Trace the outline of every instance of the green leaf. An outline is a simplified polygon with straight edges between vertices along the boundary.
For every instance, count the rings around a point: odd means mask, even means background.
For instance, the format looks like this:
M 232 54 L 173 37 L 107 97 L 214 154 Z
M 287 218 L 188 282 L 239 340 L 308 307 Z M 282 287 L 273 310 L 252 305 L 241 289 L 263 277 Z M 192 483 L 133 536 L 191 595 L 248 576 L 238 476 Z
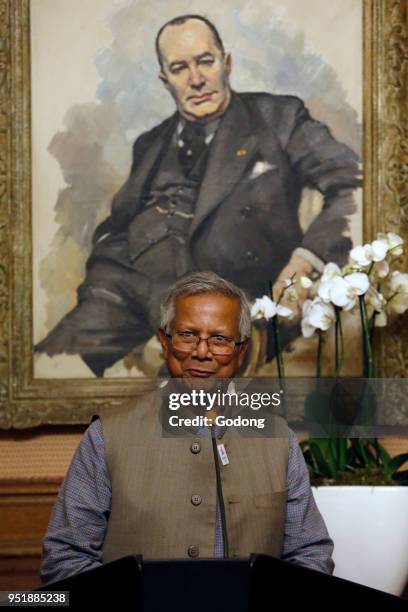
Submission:
M 390 459 L 388 464 L 389 468 L 396 471 L 396 470 L 406 462 L 408 461 L 408 453 L 402 453 Z
M 376 459 L 368 449 L 367 446 L 367 440 L 363 441 L 362 439 L 352 439 L 352 447 L 354 454 L 355 462 L 350 462 L 357 467 L 367 467 L 371 465 L 376 465 Z
M 389 463 L 391 458 L 389 454 L 383 446 L 375 439 L 367 439 L 367 447 L 372 449 L 374 458 L 379 459 L 382 465 L 388 470 Z
M 339 439 L 338 440 L 337 447 L 338 453 L 337 470 L 341 470 L 340 471 L 344 470 L 347 464 L 347 439 L 345 438 L 341 438 Z
M 320 475 L 313 461 L 313 458 L 309 450 L 305 450 L 304 455 L 305 461 L 308 469 L 310 478 L 314 477 L 315 476 Z
M 336 467 L 330 446 L 330 439 L 312 439 L 310 442 L 310 451 L 315 461 L 316 461 L 317 467 L 321 475 L 331 478 L 333 477 L 336 471 Z
M 406 471 L 397 472 L 393 474 L 392 479 L 398 482 L 399 486 L 400 485 L 408 486 L 408 470 L 404 470 Z

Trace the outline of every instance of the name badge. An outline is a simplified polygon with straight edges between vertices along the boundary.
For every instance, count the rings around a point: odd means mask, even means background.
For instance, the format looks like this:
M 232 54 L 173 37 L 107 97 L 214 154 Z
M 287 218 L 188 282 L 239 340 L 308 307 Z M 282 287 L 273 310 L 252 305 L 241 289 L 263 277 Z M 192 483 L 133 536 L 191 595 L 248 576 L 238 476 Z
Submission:
M 218 444 L 217 446 L 220 459 L 221 459 L 222 465 L 228 465 L 229 463 L 229 461 L 227 453 L 225 448 L 223 444 Z

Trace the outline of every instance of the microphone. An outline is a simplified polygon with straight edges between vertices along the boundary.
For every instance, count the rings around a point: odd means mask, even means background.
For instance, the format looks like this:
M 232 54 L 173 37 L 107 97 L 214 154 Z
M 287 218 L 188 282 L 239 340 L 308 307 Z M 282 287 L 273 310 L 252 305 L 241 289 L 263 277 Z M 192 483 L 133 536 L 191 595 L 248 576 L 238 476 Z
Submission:
M 217 497 L 219 502 L 221 523 L 223 544 L 223 559 L 229 559 L 229 547 L 226 520 L 225 507 L 223 495 L 219 461 L 216 439 L 215 432 L 215 421 L 217 413 L 213 410 L 207 412 L 207 417 L 210 421 L 210 428 L 216 475 L 216 481 Z

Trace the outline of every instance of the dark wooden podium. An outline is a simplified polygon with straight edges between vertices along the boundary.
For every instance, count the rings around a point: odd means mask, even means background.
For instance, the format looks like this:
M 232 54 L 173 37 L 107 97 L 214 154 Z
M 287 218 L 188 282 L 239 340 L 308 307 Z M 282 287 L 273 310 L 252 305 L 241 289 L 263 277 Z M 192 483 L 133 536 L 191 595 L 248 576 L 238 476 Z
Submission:
M 408 609 L 408 602 L 383 592 L 350 581 L 335 577 L 266 555 L 252 554 L 249 558 L 225 560 L 220 559 L 172 560 L 145 560 L 139 555 L 124 557 L 99 567 L 47 585 L 35 590 L 61 590 L 70 592 L 70 610 L 87 606 L 96 610 L 100 607 L 119 612 L 129 611 L 136 612 L 261 612 L 290 609 L 301 611 L 308 610 L 334 612 L 359 612 L 367 610 L 378 610 L 386 612 Z

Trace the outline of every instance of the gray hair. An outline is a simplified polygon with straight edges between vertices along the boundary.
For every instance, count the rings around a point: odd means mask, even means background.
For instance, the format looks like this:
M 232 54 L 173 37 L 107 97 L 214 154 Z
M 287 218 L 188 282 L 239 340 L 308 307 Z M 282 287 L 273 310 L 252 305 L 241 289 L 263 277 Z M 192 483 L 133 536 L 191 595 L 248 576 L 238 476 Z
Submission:
M 232 283 L 224 279 L 213 272 L 194 272 L 180 279 L 170 287 L 161 306 L 161 319 L 160 326 L 168 334 L 175 314 L 175 302 L 178 297 L 210 293 L 224 295 L 232 298 L 239 299 L 241 305 L 240 322 L 239 320 L 240 342 L 251 336 L 251 326 L 250 307 L 248 299 L 244 291 Z

